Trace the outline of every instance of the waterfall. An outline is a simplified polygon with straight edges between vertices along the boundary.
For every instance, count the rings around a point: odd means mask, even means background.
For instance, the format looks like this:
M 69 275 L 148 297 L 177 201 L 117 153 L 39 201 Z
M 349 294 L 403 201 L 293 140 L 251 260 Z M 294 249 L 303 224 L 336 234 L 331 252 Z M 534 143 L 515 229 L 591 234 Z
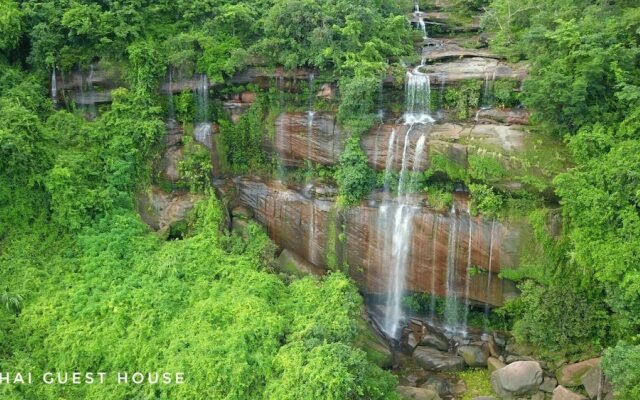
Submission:
M 51 82 L 51 98 L 55 105 L 56 103 L 57 105 L 57 97 L 58 99 L 57 92 L 57 85 L 56 70 L 55 65 L 52 69 Z
M 467 331 L 470 302 L 469 298 L 470 290 L 471 270 L 472 266 L 471 262 L 472 258 L 472 229 L 473 227 L 471 215 L 470 203 L 469 201 L 467 210 L 467 214 L 469 226 L 468 225 L 467 264 L 465 274 L 465 280 L 464 315 L 462 331 L 466 335 Z
M 485 305 L 485 331 L 487 327 L 490 308 L 489 306 L 491 290 L 492 271 L 493 257 L 493 244 L 494 236 L 495 220 L 493 220 L 491 224 L 490 238 L 489 243 L 490 248 L 489 249 L 489 261 L 487 279 L 487 283 Z
M 488 109 L 492 108 L 493 104 L 493 91 L 495 79 L 495 70 L 491 78 L 489 72 L 485 72 L 485 77 L 483 87 L 482 98 L 482 102 L 481 107 L 484 109 Z
M 314 109 L 314 95 L 313 91 L 314 85 L 314 79 L 315 77 L 313 73 L 310 73 L 308 82 L 309 88 L 308 110 L 307 113 L 307 159 L 308 167 L 311 168 L 311 158 L 313 150 L 313 129 L 315 112 Z
M 211 135 L 211 128 L 212 126 L 209 120 L 208 114 L 209 102 L 209 84 L 207 74 L 201 74 L 195 89 L 196 93 L 197 108 L 196 117 L 196 124 L 194 130 L 194 136 L 195 140 L 209 148 L 212 148 Z
M 420 30 L 422 31 L 423 35 L 423 39 L 426 40 L 428 39 L 428 36 L 426 28 L 426 24 L 423 17 L 422 13 L 420 10 L 419 5 L 416 1 L 414 8 L 414 15 L 417 19 L 417 23 Z
M 381 223 L 382 221 L 381 232 L 385 232 L 385 239 L 383 247 L 385 263 L 390 266 L 388 273 L 388 282 L 386 303 L 388 307 L 385 316 L 383 327 L 386 333 L 393 337 L 397 337 L 403 314 L 402 301 L 405 288 L 407 271 L 412 238 L 413 217 L 418 207 L 407 202 L 407 176 L 409 172 L 408 151 L 414 126 L 410 126 L 405 135 L 403 148 L 402 165 L 398 187 L 398 195 L 397 202 L 386 200 L 380 207 Z M 391 167 L 394 162 L 390 162 Z
M 407 72 L 406 79 L 406 94 L 405 103 L 406 111 L 403 118 L 406 124 L 429 124 L 434 121 L 430 114 L 431 98 L 431 89 L 430 76 L 419 71 L 419 67 L 411 71 Z
M 431 294 L 430 315 L 430 319 L 433 323 L 435 321 L 436 311 L 436 277 L 435 270 L 437 265 L 436 261 L 437 251 L 437 237 L 439 229 L 440 223 L 440 215 L 436 214 L 434 218 L 434 222 L 432 230 L 433 234 L 432 239 L 432 255 L 431 260 L 432 264 L 432 268 L 434 271 L 431 275 Z
M 448 329 L 455 330 L 459 321 L 458 316 L 459 307 L 456 289 L 456 275 L 457 257 L 459 220 L 457 214 L 454 203 L 449 215 L 450 221 L 450 226 L 448 240 L 446 278 L 446 287 L 445 322 Z
M 396 129 L 394 128 L 391 133 L 388 144 L 387 149 L 387 153 L 385 165 L 384 182 L 384 189 L 385 193 L 388 193 L 390 189 L 394 159 L 395 157 L 395 149 Z
M 175 107 L 173 96 L 173 85 L 172 78 L 173 70 L 171 67 L 169 70 L 168 95 L 167 93 L 168 99 L 167 109 L 168 115 L 168 119 L 169 123 L 175 126 L 176 122 L 176 118 Z

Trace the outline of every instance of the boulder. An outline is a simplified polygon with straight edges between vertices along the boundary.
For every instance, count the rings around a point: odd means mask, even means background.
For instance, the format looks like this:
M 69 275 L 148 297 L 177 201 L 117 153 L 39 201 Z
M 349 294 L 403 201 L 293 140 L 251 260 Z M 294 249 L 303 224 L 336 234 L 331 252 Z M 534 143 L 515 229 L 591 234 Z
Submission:
M 606 394 L 612 392 L 612 388 L 611 384 L 605 376 L 604 376 L 600 367 L 596 367 L 582 377 L 581 381 L 588 395 L 591 399 L 595 399 L 600 394 Z
M 600 365 L 600 358 L 595 358 L 587 360 L 581 362 L 567 365 L 561 368 L 557 373 L 558 383 L 564 386 L 578 386 L 582 384 L 582 377 Z
M 472 400 L 498 400 L 495 397 L 491 396 L 480 396 L 472 398 Z
M 532 361 L 518 361 L 494 371 L 491 375 L 492 386 L 494 390 L 498 395 L 507 399 L 536 392 L 539 388 L 543 380 L 543 373 L 539 363 Z
M 442 397 L 451 396 L 452 392 L 450 383 L 446 380 L 437 375 L 433 375 L 428 377 L 426 381 L 420 386 L 423 388 L 429 388 L 435 391 Z
M 556 388 L 553 392 L 552 400 L 586 400 L 586 397 L 582 396 L 565 388 L 565 387 L 561 385 Z
M 474 345 L 463 345 L 458 348 L 457 353 L 460 356 L 464 359 L 466 364 L 470 367 L 487 367 L 488 352 L 480 346 Z
M 543 382 L 540 387 L 540 390 L 545 392 L 548 393 L 552 393 L 557 386 L 557 381 L 555 378 L 551 377 L 545 376 Z
M 448 372 L 462 371 L 465 367 L 465 362 L 462 357 L 452 354 L 443 352 L 429 347 L 420 346 L 416 348 L 413 354 L 414 358 L 418 361 L 418 363 L 426 369 L 431 371 Z
M 411 352 L 419 345 L 420 341 L 418 336 L 413 332 L 412 332 L 408 334 L 407 339 L 405 345 L 408 351 Z
M 407 386 L 398 386 L 397 390 L 403 399 L 422 400 L 441 400 L 440 396 L 434 390 L 426 388 L 419 388 Z
M 506 366 L 503 362 L 498 359 L 494 357 L 489 357 L 487 360 L 487 365 L 489 373 L 491 373 L 496 370 L 497 370 Z
M 490 336 L 486 342 L 487 344 L 487 348 L 489 352 L 490 355 L 496 358 L 501 356 L 502 352 L 500 348 L 496 342 L 493 336 Z
M 545 400 L 545 393 L 543 392 L 536 392 L 531 396 L 530 400 Z
M 423 327 L 423 334 L 419 344 L 422 346 L 428 346 L 433 347 L 441 351 L 447 351 L 449 348 L 449 341 L 445 335 L 439 332 Z

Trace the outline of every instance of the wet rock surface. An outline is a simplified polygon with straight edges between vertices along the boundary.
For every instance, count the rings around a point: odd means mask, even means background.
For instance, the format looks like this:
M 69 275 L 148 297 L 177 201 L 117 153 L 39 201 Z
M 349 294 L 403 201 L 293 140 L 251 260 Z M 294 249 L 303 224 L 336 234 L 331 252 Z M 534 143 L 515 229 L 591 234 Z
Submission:
M 386 294 L 388 273 L 383 261 L 381 245 L 384 231 L 378 224 L 380 208 L 378 203 L 357 206 L 341 213 L 335 212 L 335 202 L 305 196 L 300 190 L 277 182 L 266 182 L 253 178 L 237 179 L 238 202 L 252 211 L 257 221 L 265 226 L 270 237 L 280 246 L 289 250 L 316 266 L 326 266 L 328 253 L 332 244 L 342 261 L 361 268 L 351 268 L 350 274 L 366 294 Z M 412 244 L 409 256 L 406 289 L 411 292 L 432 292 L 443 297 L 446 293 L 447 267 L 455 267 L 455 288 L 458 296 L 463 297 L 467 292 L 471 300 L 498 306 L 514 293 L 513 284 L 497 277 L 501 268 L 517 265 L 524 226 L 495 221 L 486 221 L 479 217 L 470 217 L 466 212 L 442 214 L 423 206 L 412 220 L 413 227 Z M 469 276 L 466 272 L 469 261 L 486 273 Z M 450 241 L 449 236 L 455 234 L 451 239 L 458 247 L 454 260 L 448 260 Z M 340 242 L 331 240 L 339 235 L 344 239 Z M 490 274 L 491 286 L 487 285 Z

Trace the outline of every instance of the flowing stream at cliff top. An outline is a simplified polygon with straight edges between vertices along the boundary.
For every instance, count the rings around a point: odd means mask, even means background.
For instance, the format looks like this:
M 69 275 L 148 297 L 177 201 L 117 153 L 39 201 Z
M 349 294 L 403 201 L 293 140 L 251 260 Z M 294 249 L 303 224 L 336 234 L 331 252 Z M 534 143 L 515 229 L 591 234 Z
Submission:
M 400 333 L 400 327 L 403 317 L 403 300 L 412 245 L 413 218 L 419 206 L 411 195 L 417 184 L 417 174 L 420 170 L 427 137 L 433 119 L 430 115 L 430 80 L 428 75 L 420 73 L 417 69 L 407 74 L 406 93 L 406 111 L 402 118 L 403 123 L 392 130 L 388 143 L 385 174 L 385 198 L 379 209 L 379 231 L 382 236 L 382 258 L 387 269 L 386 307 L 383 325 L 384 331 L 391 337 L 397 338 Z M 397 193 L 394 199 L 392 195 L 393 173 L 397 164 L 395 158 L 401 145 L 402 151 L 401 166 L 396 189 Z M 398 131 L 405 130 L 403 138 L 398 138 Z

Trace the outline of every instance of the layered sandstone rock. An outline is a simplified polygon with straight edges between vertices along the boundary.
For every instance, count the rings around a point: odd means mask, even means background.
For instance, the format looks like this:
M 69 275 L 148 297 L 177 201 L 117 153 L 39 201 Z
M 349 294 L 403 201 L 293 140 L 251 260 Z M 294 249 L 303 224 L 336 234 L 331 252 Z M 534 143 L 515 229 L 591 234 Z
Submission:
M 380 203 L 373 198 L 366 204 L 338 213 L 333 201 L 316 199 L 277 182 L 264 182 L 254 179 L 237 180 L 239 202 L 253 211 L 256 220 L 265 226 L 271 238 L 278 244 L 317 266 L 327 266 L 329 254 L 336 254 L 338 261 L 346 263 L 351 267 L 349 272 L 366 294 L 386 294 L 390 271 L 384 256 L 385 235 L 389 228 L 380 225 Z M 452 288 L 461 299 L 468 293 L 469 301 L 501 306 L 505 299 L 517 294 L 512 284 L 497 277 L 501 269 L 517 266 L 524 228 L 518 225 L 472 217 L 464 211 L 443 214 L 422 206 L 412 220 L 413 233 L 409 257 L 406 289 L 410 292 L 429 292 L 445 297 L 448 268 L 454 268 L 455 281 Z
M 346 136 L 338 127 L 334 115 L 329 113 L 318 112 L 316 113 L 283 113 L 277 118 L 275 126 L 275 137 L 265 143 L 268 150 L 275 152 L 283 165 L 291 167 L 298 167 L 304 165 L 306 160 L 316 163 L 325 164 L 336 164 L 344 147 Z

